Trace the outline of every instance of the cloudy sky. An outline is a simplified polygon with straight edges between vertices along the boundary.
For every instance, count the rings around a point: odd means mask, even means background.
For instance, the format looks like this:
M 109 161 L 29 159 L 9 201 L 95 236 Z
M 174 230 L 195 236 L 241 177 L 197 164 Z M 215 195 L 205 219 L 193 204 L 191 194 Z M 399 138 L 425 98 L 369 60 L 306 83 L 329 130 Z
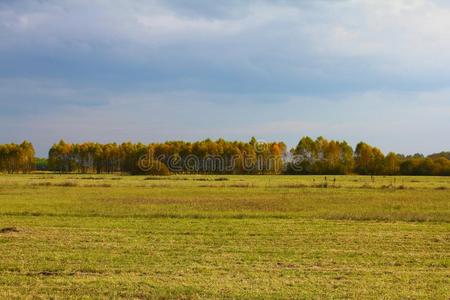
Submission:
M 147 142 L 179 139 L 192 140 L 223 137 L 227 139 L 249 140 L 253 135 L 262 140 L 282 140 L 293 146 L 305 135 L 347 140 L 353 145 L 362 140 L 381 147 L 383 151 L 410 153 L 421 152 L 426 154 L 450 148 L 450 4 L 443 0 L 347 0 L 248 1 L 232 0 L 220 1 L 198 0 L 72 0 L 1 0 L 0 8 L 0 143 L 31 140 L 41 156 L 45 155 L 50 145 L 61 138 L 75 142 L 92 140 L 101 142 L 129 140 Z

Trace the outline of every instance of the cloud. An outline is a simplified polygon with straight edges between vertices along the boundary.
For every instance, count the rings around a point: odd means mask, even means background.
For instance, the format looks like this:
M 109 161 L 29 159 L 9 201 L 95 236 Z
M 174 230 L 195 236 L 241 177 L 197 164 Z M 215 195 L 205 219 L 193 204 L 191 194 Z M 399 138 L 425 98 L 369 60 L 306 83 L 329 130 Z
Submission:
M 0 79 L 0 116 L 11 115 L 18 117 L 22 115 L 36 114 L 47 115 L 64 107 L 73 107 L 82 106 L 87 107 L 102 106 L 108 103 L 106 97 L 107 93 L 97 90 L 81 90 L 73 88 L 60 81 L 54 80 L 34 80 L 23 78 Z
M 173 1 L 128 2 L 82 1 L 26 1 L 8 2 L 1 7 L 2 62 L 6 66 L 1 73 L 5 76 L 11 72 L 21 75 L 63 77 L 86 84 L 93 81 L 99 85 L 144 85 L 151 89 L 185 89 L 253 92 L 316 93 L 375 89 L 426 89 L 430 86 L 442 87 L 448 83 L 442 77 L 450 75 L 444 66 L 450 61 L 450 55 L 445 51 L 450 45 L 450 33 L 445 30 L 450 24 L 450 13 L 448 5 L 430 1 L 320 1 L 314 4 L 273 1 L 254 2 L 230 1 L 225 4 Z
M 369 92 L 340 95 L 335 98 L 311 96 L 305 97 L 293 97 L 289 96 L 277 102 L 258 102 L 250 95 L 215 94 L 211 93 L 183 92 L 110 95 L 104 106 L 64 106 L 43 116 L 42 114 L 28 115 L 26 119 L 9 116 L 2 116 L 3 129 L 0 135 L 0 140 L 6 140 L 11 132 L 15 132 L 14 139 L 30 138 L 36 144 L 41 155 L 45 155 L 49 145 L 62 138 L 75 142 L 90 141 L 108 142 L 113 141 L 141 141 L 145 143 L 154 141 L 177 140 L 198 140 L 206 137 L 249 140 L 252 135 L 264 140 L 283 140 L 293 147 L 304 134 L 315 137 L 320 135 L 339 140 L 345 139 L 353 145 L 363 140 L 380 147 L 384 152 L 393 151 L 407 153 L 419 152 L 430 153 L 448 148 L 447 141 L 437 136 L 442 129 L 450 127 L 450 105 L 447 100 L 450 96 L 450 89 L 441 91 L 422 93 L 401 92 L 393 93 Z M 233 97 L 237 99 L 232 103 L 221 101 Z M 397 99 L 409 99 L 407 105 Z
M 367 139 L 393 150 L 416 151 L 430 151 L 446 145 L 439 141 L 428 141 L 430 147 L 416 141 L 421 134 L 426 134 L 428 139 L 443 126 L 448 126 L 448 97 L 450 70 L 446 67 L 450 62 L 450 5 L 445 1 L 405 0 L 355 1 L 184 1 L 21 0 L 0 2 L 0 96 L 2 123 L 11 122 L 0 138 L 6 141 L 14 137 L 31 135 L 43 145 L 60 137 L 75 139 L 91 138 L 161 140 L 173 138 L 195 139 L 210 136 L 225 136 L 244 139 L 254 134 L 265 138 L 286 139 L 292 144 L 302 134 L 323 135 L 351 140 Z M 408 135 L 408 142 L 399 141 L 398 136 Z M 424 120 L 421 128 L 415 120 Z

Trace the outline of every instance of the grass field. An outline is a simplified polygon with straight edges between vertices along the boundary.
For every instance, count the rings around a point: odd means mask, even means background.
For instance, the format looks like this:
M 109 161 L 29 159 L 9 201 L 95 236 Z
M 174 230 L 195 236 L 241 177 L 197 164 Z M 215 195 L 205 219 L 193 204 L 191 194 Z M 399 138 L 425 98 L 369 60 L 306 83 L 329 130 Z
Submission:
M 328 176 L 325 181 L 324 176 L 181 176 L 159 177 L 104 175 L 81 175 L 34 174 L 30 175 L 0 175 L 0 298 L 185 298 L 297 298 L 450 299 L 450 177 L 398 177 Z

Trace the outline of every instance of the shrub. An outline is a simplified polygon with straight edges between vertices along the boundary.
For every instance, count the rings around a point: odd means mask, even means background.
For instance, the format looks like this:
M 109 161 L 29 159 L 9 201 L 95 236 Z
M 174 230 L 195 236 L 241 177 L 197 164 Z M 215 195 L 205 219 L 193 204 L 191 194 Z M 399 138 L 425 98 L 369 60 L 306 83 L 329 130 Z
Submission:
M 132 175 L 149 175 L 166 176 L 171 175 L 171 173 L 167 166 L 163 163 L 157 160 L 151 160 L 147 162 L 146 163 L 145 168 L 141 168 L 137 166 L 134 170 L 133 169 Z

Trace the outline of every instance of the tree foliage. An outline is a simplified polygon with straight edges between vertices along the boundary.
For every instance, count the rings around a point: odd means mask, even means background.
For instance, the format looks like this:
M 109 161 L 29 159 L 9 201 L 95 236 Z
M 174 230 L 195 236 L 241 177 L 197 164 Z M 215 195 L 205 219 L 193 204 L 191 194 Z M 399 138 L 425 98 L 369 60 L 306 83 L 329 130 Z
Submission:
M 283 169 L 283 155 L 287 147 L 282 143 L 259 143 L 253 138 L 249 143 L 239 142 L 232 142 L 221 139 L 214 141 L 209 139 L 197 142 L 171 141 L 163 143 L 154 143 L 146 145 L 140 143 L 134 144 L 129 142 L 120 144 L 113 143 L 105 144 L 93 143 L 69 144 L 62 140 L 58 143 L 53 145 L 49 152 L 49 169 L 61 172 L 104 173 L 125 172 L 135 174 L 146 173 L 139 166 L 140 160 L 145 159 L 159 162 L 158 167 L 163 168 L 168 167 L 173 173 L 202 174 L 281 174 Z
M 28 173 L 34 169 L 35 151 L 32 144 L 27 141 L 25 141 L 20 144 L 15 144 L 13 143 L 0 145 L 0 172 L 15 173 L 23 172 L 24 173 Z
M 126 142 L 121 144 L 113 143 L 102 144 L 91 142 L 72 144 L 61 140 L 52 146 L 47 159 L 36 159 L 34 147 L 28 140 L 20 144 L 0 144 L 0 172 L 12 173 L 29 172 L 35 169 L 62 172 L 97 173 L 119 173 L 165 175 L 172 173 L 191 174 L 327 174 L 395 175 L 450 176 L 450 165 L 449 152 L 436 153 L 427 157 L 418 153 L 408 156 L 391 152 L 386 155 L 378 148 L 363 142 L 358 143 L 354 150 L 347 142 L 331 140 L 320 137 L 314 139 L 307 136 L 301 138 L 297 146 L 289 151 L 283 142 L 260 142 L 253 137 L 249 142 L 229 141 L 222 139 L 214 141 L 210 139 L 195 142 L 175 141 L 147 144 Z M 144 156 L 147 161 L 147 169 L 139 165 Z
M 353 151 L 351 147 L 346 142 L 334 141 L 329 141 L 323 137 L 319 137 L 315 140 L 312 139 L 306 136 L 301 139 L 296 148 L 294 148 L 291 152 L 294 156 L 295 163 L 297 166 L 296 168 L 288 166 L 288 173 L 309 174 L 347 174 L 351 172 L 354 164 Z

